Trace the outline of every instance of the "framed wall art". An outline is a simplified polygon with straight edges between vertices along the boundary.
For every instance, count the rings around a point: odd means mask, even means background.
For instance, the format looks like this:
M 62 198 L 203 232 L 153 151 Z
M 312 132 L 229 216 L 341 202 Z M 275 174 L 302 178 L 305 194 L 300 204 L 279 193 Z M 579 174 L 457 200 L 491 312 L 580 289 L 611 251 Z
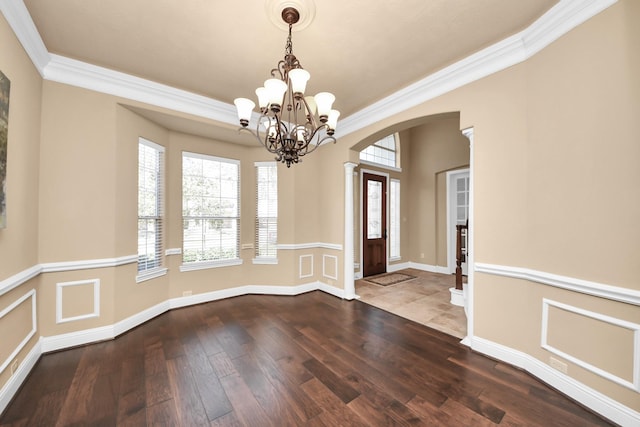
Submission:
M 10 80 L 0 70 L 0 229 L 5 228 L 7 223 L 6 194 L 7 159 L 8 143 L 8 124 L 9 106 Z

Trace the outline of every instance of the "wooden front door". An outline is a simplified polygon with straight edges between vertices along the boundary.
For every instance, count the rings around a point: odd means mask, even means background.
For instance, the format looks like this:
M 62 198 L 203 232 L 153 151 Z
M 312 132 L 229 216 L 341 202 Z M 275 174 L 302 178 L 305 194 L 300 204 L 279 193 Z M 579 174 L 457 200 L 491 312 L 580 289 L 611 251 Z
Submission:
M 365 277 L 386 272 L 386 241 L 387 235 L 386 222 L 386 177 L 365 173 L 363 175 L 363 276 Z

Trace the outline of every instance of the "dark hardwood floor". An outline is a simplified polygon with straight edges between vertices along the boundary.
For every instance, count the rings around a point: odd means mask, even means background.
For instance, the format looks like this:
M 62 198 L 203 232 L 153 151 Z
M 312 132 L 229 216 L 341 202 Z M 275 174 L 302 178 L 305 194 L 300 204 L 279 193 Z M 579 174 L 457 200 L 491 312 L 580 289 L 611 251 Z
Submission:
M 459 344 L 458 339 L 357 301 L 347 302 L 317 291 L 295 297 L 243 296 L 171 311 L 111 341 L 43 355 L 15 398 L 0 418 L 0 426 L 305 426 L 402 426 L 411 425 L 456 426 L 524 425 L 529 426 L 585 426 L 610 424 L 521 371 L 482 356 Z

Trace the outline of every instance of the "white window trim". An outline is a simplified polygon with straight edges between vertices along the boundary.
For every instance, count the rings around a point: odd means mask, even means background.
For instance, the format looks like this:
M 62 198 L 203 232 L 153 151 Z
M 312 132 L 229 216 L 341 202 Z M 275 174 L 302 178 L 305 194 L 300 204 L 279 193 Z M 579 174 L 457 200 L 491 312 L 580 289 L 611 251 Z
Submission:
M 164 239 L 164 235 L 166 231 L 166 227 L 165 208 L 164 204 L 166 199 L 166 178 L 165 174 L 166 170 L 166 147 L 151 141 L 143 137 L 138 137 L 138 143 L 153 149 L 157 151 L 162 157 L 162 163 L 163 169 L 160 174 L 161 174 L 160 178 L 162 181 L 162 194 L 159 195 L 162 201 L 162 210 L 159 216 L 162 226 L 162 232 L 163 236 L 160 238 Z M 163 266 L 166 260 L 162 259 L 161 266 L 156 267 L 139 272 L 136 276 L 136 283 L 139 283 L 143 281 L 158 277 L 166 273 L 167 268 Z M 163 256 L 162 251 L 158 254 L 159 258 Z M 161 274 L 157 273 L 162 270 L 166 270 Z M 164 249 L 164 241 L 162 241 L 162 249 Z M 139 211 L 138 213 L 138 219 L 140 218 Z M 137 262 L 138 267 L 139 269 L 139 262 Z
M 239 256 L 238 258 L 219 260 L 197 261 L 189 262 L 185 263 L 184 260 L 178 269 L 182 272 L 222 267 L 240 265 L 244 262 Z M 226 163 L 238 165 L 238 187 L 241 191 L 241 161 L 236 159 L 226 158 L 216 156 L 207 154 L 196 153 L 188 151 L 182 151 L 182 160 L 185 156 L 204 160 L 224 162 Z M 241 247 L 240 239 L 241 215 L 241 194 L 239 191 L 238 198 L 238 239 L 237 243 L 238 247 L 238 256 L 240 255 Z M 180 250 L 183 255 L 184 253 L 184 241 L 183 246 Z M 183 222 L 184 220 L 184 216 L 180 215 Z M 181 181 L 181 186 L 184 184 Z
M 255 265 L 278 265 L 278 257 L 266 256 L 257 256 L 252 259 L 252 263 Z M 263 167 L 273 167 L 273 166 L 277 167 L 278 162 L 274 161 L 260 161 L 258 162 L 254 162 L 254 168 Z M 276 243 L 276 253 L 280 248 Z M 257 195 L 257 187 L 256 189 L 256 197 Z M 256 213 L 256 221 L 257 219 L 257 211 Z M 255 250 L 257 251 L 257 246 Z M 256 178 L 257 181 L 257 175 Z
M 140 283 L 149 280 L 166 275 L 169 269 L 165 267 L 157 267 L 152 269 L 146 270 L 137 275 L 136 276 L 136 283 Z
M 179 268 L 181 272 L 185 272 L 199 270 L 216 268 L 232 266 L 242 265 L 244 261 L 240 258 L 234 258 L 236 259 L 231 259 L 215 261 L 196 261 L 189 263 L 183 263 Z
M 278 263 L 278 258 L 276 257 L 268 257 L 264 256 L 266 257 L 256 257 L 252 259 L 252 263 L 256 265 L 277 265 Z
M 374 142 L 361 150 L 358 155 L 360 164 L 361 163 L 369 166 L 373 166 L 392 171 L 400 172 L 402 171 L 401 167 L 386 165 L 388 164 L 379 163 L 370 160 L 362 159 L 361 155 L 366 149 L 370 147 L 375 146 L 381 149 L 389 151 L 394 153 L 395 160 L 396 166 L 400 161 L 400 151 L 399 146 L 400 142 L 399 133 L 393 133 L 393 138 L 395 145 L 394 149 L 392 150 L 382 145 L 378 145 L 378 141 L 379 142 L 387 138 L 392 135 L 384 137 Z
M 393 183 L 396 182 L 399 187 L 401 183 L 400 179 L 394 178 L 389 178 L 389 208 L 388 212 L 389 220 L 389 236 L 393 235 L 391 227 L 391 205 L 392 191 Z M 398 251 L 399 255 L 395 256 L 391 256 L 391 239 L 389 239 L 389 262 L 393 262 L 398 261 L 402 259 L 401 246 L 401 231 L 397 237 L 398 245 Z M 398 229 L 401 229 L 401 220 L 402 216 L 400 211 L 401 203 L 401 196 L 399 201 L 398 199 L 398 216 L 397 221 L 399 222 Z M 401 193 L 401 190 L 398 192 Z
M 365 160 L 359 160 L 360 164 L 364 164 L 365 165 L 387 170 L 397 172 L 402 172 L 402 168 L 394 167 L 373 162 Z

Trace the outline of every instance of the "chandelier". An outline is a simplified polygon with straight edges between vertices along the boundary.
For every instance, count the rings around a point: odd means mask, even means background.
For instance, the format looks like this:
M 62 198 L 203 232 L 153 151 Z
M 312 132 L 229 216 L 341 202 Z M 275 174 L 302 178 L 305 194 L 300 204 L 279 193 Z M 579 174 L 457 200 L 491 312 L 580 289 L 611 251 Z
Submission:
M 279 61 L 277 68 L 271 69 L 271 77 L 264 82 L 264 86 L 256 89 L 260 113 L 260 116 L 254 131 L 248 128 L 255 103 L 247 98 L 238 98 L 234 100 L 242 130 L 250 132 L 270 152 L 276 155 L 275 159 L 290 167 L 292 163 L 300 163 L 302 157 L 312 152 L 327 141 L 337 142 L 333 136 L 340 112 L 331 108 L 336 96 L 327 92 L 321 92 L 313 96 L 303 96 L 310 76 L 309 72 L 303 69 L 299 61 L 292 52 L 292 25 L 298 22 L 300 15 L 294 7 L 287 7 L 282 10 L 282 18 L 289 28 L 284 59 Z

